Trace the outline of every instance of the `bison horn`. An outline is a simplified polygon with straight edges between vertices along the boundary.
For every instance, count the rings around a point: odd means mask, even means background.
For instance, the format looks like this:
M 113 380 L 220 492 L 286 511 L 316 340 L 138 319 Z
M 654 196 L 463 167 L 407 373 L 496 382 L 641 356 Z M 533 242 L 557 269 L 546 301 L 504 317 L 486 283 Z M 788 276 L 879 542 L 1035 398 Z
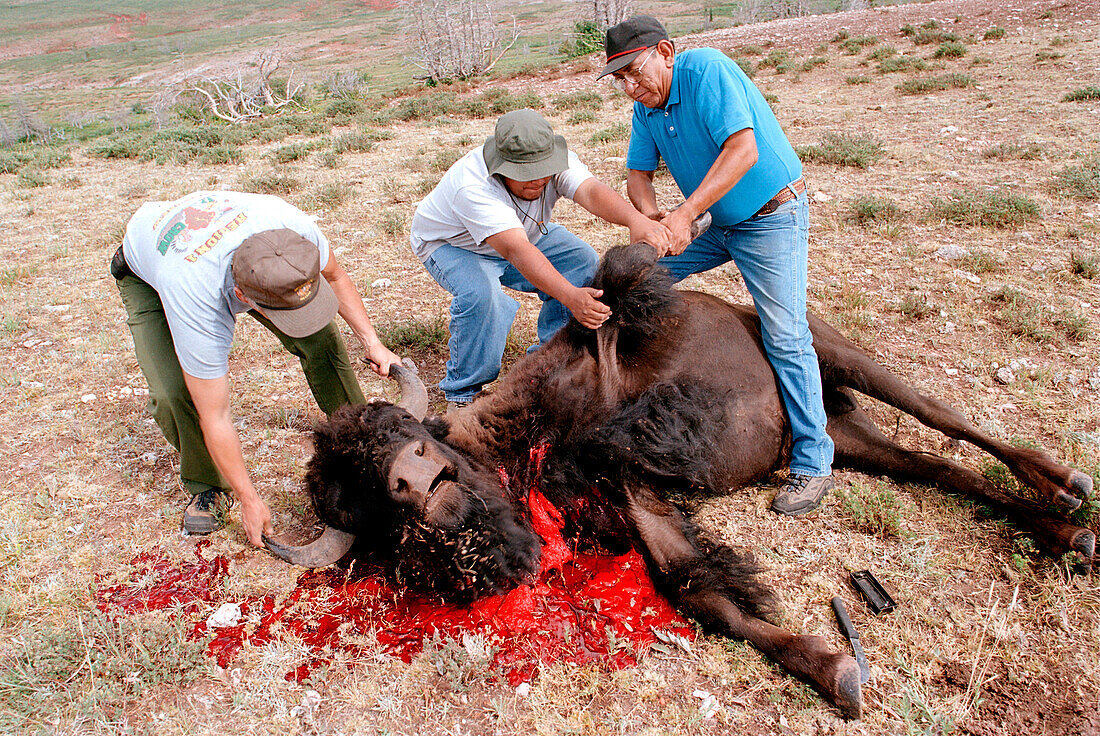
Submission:
M 355 540 L 355 535 L 334 528 L 326 525 L 324 532 L 314 541 L 302 546 L 286 545 L 264 535 L 263 541 L 268 550 L 283 560 L 303 567 L 316 568 L 328 566 L 339 560 L 348 552 Z
M 412 361 L 407 358 L 400 364 L 391 364 L 389 374 L 397 380 L 401 394 L 401 399 L 398 405 L 406 410 L 419 421 L 423 420 L 427 414 L 428 406 L 428 398 L 426 389 L 419 377 Z

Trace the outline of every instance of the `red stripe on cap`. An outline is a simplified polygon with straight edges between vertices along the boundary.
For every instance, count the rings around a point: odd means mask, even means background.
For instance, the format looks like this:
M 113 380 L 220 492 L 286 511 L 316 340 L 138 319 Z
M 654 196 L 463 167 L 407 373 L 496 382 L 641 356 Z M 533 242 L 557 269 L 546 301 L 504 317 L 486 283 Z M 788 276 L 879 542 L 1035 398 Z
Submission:
M 642 46 L 620 52 L 607 58 L 608 63 L 614 59 L 624 55 L 644 50 L 650 47 L 646 46 Z

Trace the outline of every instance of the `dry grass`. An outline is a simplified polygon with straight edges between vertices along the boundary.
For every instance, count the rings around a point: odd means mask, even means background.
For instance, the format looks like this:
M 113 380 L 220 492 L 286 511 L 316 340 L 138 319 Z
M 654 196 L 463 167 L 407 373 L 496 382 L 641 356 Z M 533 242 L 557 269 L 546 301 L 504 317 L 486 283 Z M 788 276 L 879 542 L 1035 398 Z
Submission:
M 213 163 L 177 139 L 162 158 L 94 156 L 103 139 L 74 146 L 34 187 L 20 184 L 17 162 L 0 174 L 0 389 L 0 473 L 0 693 L 11 733 L 587 733 L 828 733 L 867 734 L 967 733 L 1090 733 L 1099 727 L 1100 590 L 1094 577 L 1067 579 L 1064 565 L 1037 552 L 1009 524 L 935 490 L 840 472 L 840 492 L 807 520 L 780 519 L 766 510 L 773 489 L 763 485 L 698 504 L 698 518 L 713 534 L 755 550 L 784 598 L 786 626 L 843 645 L 827 602 L 844 594 L 872 665 L 865 720 L 845 726 L 818 697 L 751 648 L 717 637 L 701 636 L 692 653 L 649 653 L 637 668 L 617 672 L 558 664 L 546 668 L 524 696 L 440 645 L 406 665 L 367 637 L 355 658 L 340 654 L 306 686 L 283 678 L 308 655 L 293 637 L 243 649 L 226 671 L 204 662 L 198 670 L 161 617 L 123 619 L 123 636 L 80 637 L 79 620 L 88 625 L 94 575 L 123 576 L 135 554 L 160 547 L 175 561 L 191 560 L 195 542 L 177 535 L 182 506 L 173 453 L 143 413 L 142 381 L 107 264 L 124 224 L 142 199 L 170 199 L 199 188 L 226 186 L 276 191 L 316 215 L 380 327 L 429 343 L 417 356 L 430 383 L 443 374 L 437 325 L 449 301 L 408 250 L 407 222 L 447 151 L 484 141 L 495 119 L 488 106 L 535 93 L 555 126 L 599 177 L 621 188 L 626 142 L 611 132 L 630 119 L 628 101 L 583 74 L 495 82 L 510 94 L 409 104 L 397 120 L 370 109 L 381 134 L 336 127 L 326 163 L 322 149 L 269 171 L 280 146 L 320 144 L 330 130 L 307 119 L 286 118 L 285 138 L 231 144 L 242 156 Z M 677 44 L 708 43 L 746 56 L 803 59 L 847 24 L 852 33 L 930 56 L 898 31 L 940 18 L 939 34 L 953 33 L 992 62 L 973 73 L 976 88 L 907 96 L 893 89 L 899 77 L 872 74 L 862 57 L 830 49 L 827 63 L 797 77 L 764 64 L 754 79 L 766 94 L 779 96 L 779 117 L 795 146 L 815 144 L 831 131 L 872 131 L 890 155 L 869 169 L 807 163 L 812 204 L 810 306 L 914 385 L 945 400 L 998 439 L 1030 441 L 1096 476 L 1100 470 L 1100 358 L 1096 351 L 1100 218 L 1095 201 L 1056 187 L 1098 154 L 1092 102 L 1060 102 L 1060 96 L 1089 82 L 1070 70 L 1098 64 L 1095 40 L 1058 46 L 1066 58 L 1036 65 L 1034 53 L 1056 35 L 1051 23 L 1097 18 L 1097 4 L 1029 0 L 1020 15 L 991 2 L 971 15 L 962 0 L 944 0 L 895 10 L 738 28 Z M 283 529 L 307 514 L 298 486 L 309 451 L 308 428 L 319 416 L 295 361 L 256 323 L 242 318 L 231 360 L 236 415 L 253 476 Z M 224 600 L 268 594 L 284 601 L 300 573 L 250 548 L 234 522 L 207 551 L 231 559 Z M 1018 219 L 916 218 L 933 202 L 956 203 L 994 183 L 1036 205 L 1043 216 Z M 889 436 L 982 469 L 985 456 L 972 446 L 957 446 L 893 411 L 872 403 L 869 410 Z M 81 655 L 114 642 L 161 648 L 165 671 L 104 669 L 97 690 Z M 50 684 L 24 677 L 39 705 L 6 688 L 26 648 L 76 653 Z M 877 619 L 857 604 L 845 581 L 850 570 L 870 568 L 895 590 L 900 609 Z M 563 202 L 558 219 L 603 251 L 626 234 Z M 684 283 L 737 302 L 748 299 L 736 270 L 726 266 Z M 537 298 L 524 296 L 513 342 L 520 347 L 534 341 Z M 366 393 L 394 397 L 393 386 L 358 368 Z M 707 690 L 722 704 L 713 719 L 702 719 L 695 690 Z M 663 173 L 656 181 L 663 205 L 677 203 L 673 182 Z M 963 246 L 966 264 L 934 257 L 941 245 Z M 1002 386 L 993 376 L 1015 360 L 1016 383 Z M 992 24 L 1012 31 L 977 42 Z M 1022 298 L 994 299 L 1006 286 Z M 179 615 L 188 624 L 211 611 Z

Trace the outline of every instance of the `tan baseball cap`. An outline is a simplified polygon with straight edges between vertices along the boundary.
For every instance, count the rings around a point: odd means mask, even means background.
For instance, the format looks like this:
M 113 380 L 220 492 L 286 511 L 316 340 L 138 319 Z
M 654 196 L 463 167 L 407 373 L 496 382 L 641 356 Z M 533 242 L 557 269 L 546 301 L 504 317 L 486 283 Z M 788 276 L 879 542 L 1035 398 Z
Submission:
M 289 337 L 299 338 L 310 336 L 327 326 L 338 313 L 338 300 L 330 285 L 320 272 L 318 246 L 290 228 L 263 231 L 246 238 L 235 252 L 232 264 L 232 274 L 236 285 L 245 296 L 254 303 L 258 311 Z

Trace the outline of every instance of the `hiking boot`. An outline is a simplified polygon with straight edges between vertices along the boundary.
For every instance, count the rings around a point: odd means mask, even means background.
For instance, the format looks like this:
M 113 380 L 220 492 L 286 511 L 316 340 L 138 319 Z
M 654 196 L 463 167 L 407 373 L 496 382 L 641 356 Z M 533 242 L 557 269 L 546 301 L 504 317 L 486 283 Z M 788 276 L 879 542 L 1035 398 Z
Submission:
M 231 503 L 229 494 L 225 490 L 212 488 L 194 495 L 183 515 L 182 527 L 185 532 L 192 535 L 207 535 L 223 527 L 226 521 Z
M 772 501 L 771 510 L 782 515 L 793 516 L 799 516 L 817 509 L 829 491 L 834 488 L 834 482 L 832 476 L 816 477 L 792 473 Z

